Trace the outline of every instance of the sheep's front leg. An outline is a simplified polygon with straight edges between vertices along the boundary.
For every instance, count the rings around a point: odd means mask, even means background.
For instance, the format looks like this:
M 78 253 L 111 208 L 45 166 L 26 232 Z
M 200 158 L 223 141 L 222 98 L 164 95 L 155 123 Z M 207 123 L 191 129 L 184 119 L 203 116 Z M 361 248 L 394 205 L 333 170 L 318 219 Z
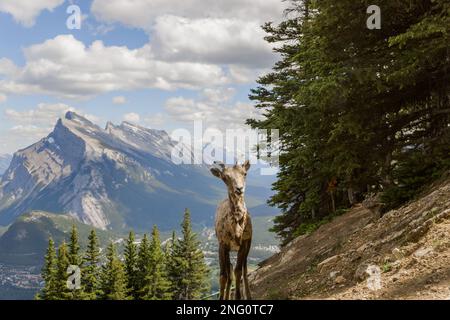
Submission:
M 225 245 L 221 244 L 219 244 L 219 253 L 220 275 L 220 294 L 219 298 L 220 300 L 224 300 L 229 299 L 229 293 L 230 271 L 229 250 Z
M 245 262 L 246 261 L 248 252 L 245 243 L 243 244 L 245 245 L 241 245 L 239 249 L 237 257 L 237 261 L 235 269 L 235 300 L 241 300 L 241 286 L 243 269 Z

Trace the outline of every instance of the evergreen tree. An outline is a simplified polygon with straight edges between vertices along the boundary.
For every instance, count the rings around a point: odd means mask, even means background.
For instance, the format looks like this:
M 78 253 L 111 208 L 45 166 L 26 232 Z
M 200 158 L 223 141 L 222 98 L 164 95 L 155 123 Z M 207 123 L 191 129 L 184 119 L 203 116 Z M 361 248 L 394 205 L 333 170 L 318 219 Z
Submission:
M 175 252 L 177 252 L 175 248 L 178 245 L 175 231 L 173 231 L 171 240 L 167 242 L 165 250 L 165 255 L 167 274 L 168 280 L 170 284 L 170 290 L 173 294 L 173 296 L 176 300 L 175 292 L 177 291 L 177 285 L 180 281 L 181 272 L 178 268 L 178 264 L 176 263 L 176 259 Z
M 107 259 L 105 265 L 103 265 L 101 273 L 101 285 L 100 283 L 101 294 L 100 298 L 103 300 L 125 300 L 128 298 L 127 293 L 126 282 L 126 278 L 124 268 L 122 263 L 118 258 L 114 244 L 111 242 L 107 249 L 106 257 Z
M 165 258 L 164 253 L 161 247 L 161 243 L 158 229 L 155 225 L 152 232 L 152 238 L 150 246 L 150 264 L 144 287 L 143 288 L 144 298 L 148 300 L 167 300 L 171 299 L 171 295 L 170 288 L 171 290 L 170 282 L 168 281 L 166 261 Z
M 369 192 L 384 192 L 386 201 L 398 205 L 415 195 L 420 187 L 449 168 L 450 78 L 449 40 L 450 20 L 448 0 L 418 1 L 382 0 L 377 3 L 383 13 L 396 11 L 396 15 L 383 14 L 381 30 L 368 30 L 366 26 L 368 2 L 363 0 L 292 1 L 292 10 L 279 25 L 265 24 L 266 40 L 277 45 L 275 50 L 282 56 L 271 73 L 258 79 L 259 87 L 251 91 L 251 97 L 266 116 L 261 120 L 249 119 L 248 123 L 255 129 L 279 129 L 281 142 L 280 169 L 274 188 L 277 192 L 269 203 L 282 209 L 282 215 L 276 218 L 274 230 L 287 243 L 302 232 L 302 225 L 316 221 L 332 213 L 335 208 L 348 207 L 360 200 Z M 413 181 L 413 185 L 405 186 L 404 181 Z
M 50 238 L 48 243 L 48 247 L 42 272 L 42 277 L 45 283 L 42 291 L 38 294 L 36 298 L 40 300 L 52 300 L 56 299 L 56 292 L 57 270 L 57 259 L 56 255 L 54 242 L 52 238 Z
M 99 294 L 100 296 L 99 285 L 100 285 L 99 281 L 100 271 L 99 267 L 100 259 L 100 253 L 99 242 L 94 228 L 90 233 L 88 239 L 88 243 L 85 255 L 84 260 L 82 271 L 82 283 L 86 299 L 91 300 L 96 299 Z
M 125 266 L 125 270 L 127 281 L 127 285 L 128 293 L 135 299 L 139 298 L 139 285 L 138 280 L 139 282 L 138 275 L 139 277 L 138 270 L 138 248 L 135 242 L 135 235 L 133 231 L 131 231 L 127 240 L 124 252 L 125 262 L 124 260 Z
M 81 266 L 82 261 L 82 258 L 80 253 L 80 249 L 78 231 L 75 225 L 72 225 L 72 226 L 69 245 L 69 251 L 68 256 L 70 265 Z
M 58 251 L 57 264 L 56 276 L 55 291 L 55 299 L 60 300 L 68 300 L 71 296 L 68 286 L 68 279 L 69 275 L 67 273 L 68 268 L 70 264 L 69 260 L 69 256 L 67 246 L 67 245 L 64 241 L 59 247 Z
M 149 275 L 150 271 L 151 260 L 150 245 L 147 234 L 145 234 L 139 246 L 137 264 L 138 271 L 137 272 L 137 295 L 138 295 L 137 299 L 144 299 L 145 295 L 146 295 L 145 288 L 149 286 L 148 280 L 149 280 L 147 276 Z
M 204 255 L 200 248 L 200 244 L 191 228 L 190 212 L 186 208 L 182 225 L 182 238 L 173 245 L 172 264 L 169 277 L 174 281 L 172 286 L 173 294 L 173 298 L 179 300 L 189 300 L 198 299 L 208 292 L 209 288 L 209 283 L 208 279 L 209 271 L 204 259 Z
M 80 252 L 80 248 L 79 241 L 78 231 L 75 225 L 72 225 L 72 228 L 70 237 L 68 257 L 69 265 L 74 266 L 80 268 L 80 274 L 82 280 L 84 275 L 83 275 L 81 270 L 82 266 L 82 256 Z M 74 300 L 79 300 L 84 299 L 84 293 L 83 286 L 79 287 L 81 288 L 70 290 L 67 299 Z

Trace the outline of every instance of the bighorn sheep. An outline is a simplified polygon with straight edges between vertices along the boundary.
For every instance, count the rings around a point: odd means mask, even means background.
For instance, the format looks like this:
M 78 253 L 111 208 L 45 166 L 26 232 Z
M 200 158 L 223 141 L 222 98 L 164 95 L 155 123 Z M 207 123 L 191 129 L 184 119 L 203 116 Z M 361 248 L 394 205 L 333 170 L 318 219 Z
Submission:
M 241 299 L 241 281 L 243 276 L 246 299 L 251 299 L 251 295 L 248 282 L 247 271 L 247 258 L 250 250 L 252 237 L 252 228 L 251 219 L 245 204 L 244 197 L 247 173 L 250 167 L 250 162 L 247 161 L 242 165 L 237 164 L 232 167 L 227 167 L 223 164 L 219 164 L 220 168 L 215 168 L 211 169 L 212 174 L 224 181 L 228 189 L 228 198 L 220 203 L 217 207 L 215 228 L 219 244 L 220 278 L 220 300 L 229 300 L 232 279 L 230 257 L 230 251 L 235 251 L 238 253 L 236 266 L 234 271 L 235 275 L 235 300 Z

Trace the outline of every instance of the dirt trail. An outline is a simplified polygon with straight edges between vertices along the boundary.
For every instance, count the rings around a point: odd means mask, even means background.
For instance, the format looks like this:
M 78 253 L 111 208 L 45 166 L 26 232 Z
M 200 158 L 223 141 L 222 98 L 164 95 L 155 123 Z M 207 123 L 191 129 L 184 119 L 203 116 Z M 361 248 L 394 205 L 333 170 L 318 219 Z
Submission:
M 276 255 L 261 264 L 261 268 L 251 274 L 252 290 L 256 298 L 263 299 L 450 299 L 450 179 L 436 186 L 427 195 L 397 210 L 390 211 L 381 218 L 359 205 L 307 236 L 298 238 Z

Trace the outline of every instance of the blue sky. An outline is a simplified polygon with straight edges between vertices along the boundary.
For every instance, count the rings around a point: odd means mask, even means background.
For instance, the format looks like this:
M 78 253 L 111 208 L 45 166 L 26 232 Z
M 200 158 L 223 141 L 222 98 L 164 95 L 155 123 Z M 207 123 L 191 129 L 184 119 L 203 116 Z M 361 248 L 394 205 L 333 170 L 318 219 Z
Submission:
M 263 40 L 264 34 L 259 26 L 268 21 L 280 21 L 284 8 L 281 0 L 141 0 L 99 0 L 85 1 L 43 0 L 0 0 L 0 135 L 0 154 L 13 152 L 37 141 L 49 133 L 57 118 L 70 108 L 101 125 L 108 121 L 119 123 L 125 120 L 149 127 L 171 130 L 182 127 L 189 128 L 194 120 L 202 119 L 207 127 L 226 128 L 242 127 L 245 118 L 259 116 L 248 99 L 248 94 L 258 76 L 269 70 L 276 59 L 271 47 Z M 81 30 L 69 30 L 65 24 L 70 15 L 66 11 L 71 4 L 79 5 L 82 13 Z

